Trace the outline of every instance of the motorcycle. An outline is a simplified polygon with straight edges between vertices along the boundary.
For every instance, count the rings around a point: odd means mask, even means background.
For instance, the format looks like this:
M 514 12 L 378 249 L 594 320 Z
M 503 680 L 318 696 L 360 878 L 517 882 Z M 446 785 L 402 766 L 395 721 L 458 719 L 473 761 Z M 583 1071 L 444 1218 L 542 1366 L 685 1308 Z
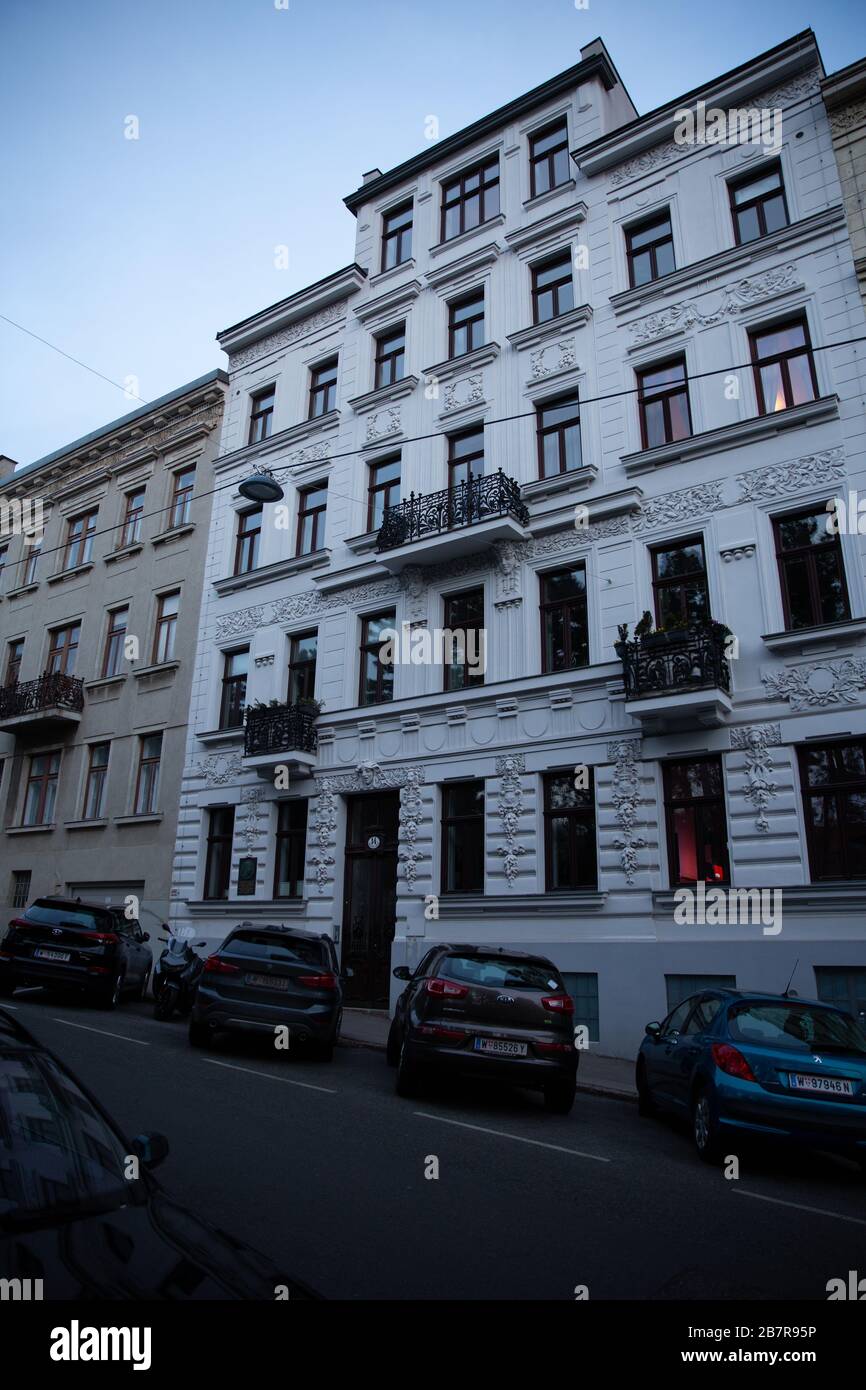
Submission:
M 204 959 L 196 953 L 196 948 L 207 946 L 205 941 L 191 942 L 184 936 L 171 933 L 158 939 L 167 943 L 153 970 L 152 990 L 154 1001 L 154 1017 L 159 1020 L 169 1020 L 176 1010 L 185 1015 L 190 1012 L 196 988 L 205 964 Z

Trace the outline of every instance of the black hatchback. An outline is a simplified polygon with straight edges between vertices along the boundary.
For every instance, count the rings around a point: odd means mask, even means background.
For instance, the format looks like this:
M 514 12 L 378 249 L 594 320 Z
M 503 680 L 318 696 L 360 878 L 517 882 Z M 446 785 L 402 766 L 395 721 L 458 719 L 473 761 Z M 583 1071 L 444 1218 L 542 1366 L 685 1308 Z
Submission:
M 427 953 L 413 974 L 407 967 L 396 967 L 393 976 L 409 982 L 397 1002 L 387 1045 L 387 1060 L 397 1067 L 397 1092 L 402 1095 L 413 1096 L 424 1078 L 434 1071 L 508 1083 L 542 1091 L 547 1110 L 567 1114 L 574 1102 L 578 1061 L 573 1024 L 574 1004 L 557 969 L 548 959 L 504 948 L 440 945 Z
M 10 997 L 17 986 L 45 986 L 58 989 L 77 989 L 105 1008 L 114 1009 L 125 992 L 144 999 L 152 967 L 149 933 L 143 932 L 138 921 L 127 917 L 122 907 L 88 904 L 80 900 L 49 897 L 36 899 L 20 916 L 12 919 L 0 947 L 0 997 Z

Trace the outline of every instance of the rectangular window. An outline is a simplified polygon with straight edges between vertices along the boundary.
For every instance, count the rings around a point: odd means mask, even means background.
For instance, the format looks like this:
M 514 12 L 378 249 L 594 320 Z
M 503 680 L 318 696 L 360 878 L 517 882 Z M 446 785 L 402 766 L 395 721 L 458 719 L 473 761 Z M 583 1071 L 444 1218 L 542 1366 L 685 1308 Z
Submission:
M 124 648 L 129 611 L 128 606 L 109 612 L 106 639 L 101 674 L 103 678 L 112 677 L 120 674 L 123 668 Z
M 812 881 L 866 879 L 866 739 L 859 739 L 823 745 L 806 745 L 798 749 L 801 783 Z
M 400 502 L 401 458 L 397 457 L 369 465 L 367 524 L 367 531 L 377 530 L 382 526 L 386 508 L 395 506 Z
M 442 893 L 482 893 L 484 888 L 484 826 L 485 788 L 483 780 L 443 786 L 442 796 Z
M 74 674 L 81 629 L 80 622 L 49 631 L 49 648 L 46 666 L 46 673 L 69 675 Z
M 310 389 L 309 418 L 317 418 L 336 409 L 336 395 L 338 359 L 334 358 L 313 369 L 310 375 Z
M 648 449 L 689 437 L 692 433 L 685 359 L 678 358 L 661 365 L 637 371 L 640 417 L 643 448 Z
M 381 634 L 387 630 L 394 631 L 396 615 L 393 609 L 378 614 L 363 618 L 361 628 L 359 706 L 367 706 L 391 701 L 394 697 L 394 663 L 382 661 L 383 647 L 388 641 Z
M 23 657 L 25 638 L 10 641 L 7 646 L 7 658 L 4 682 L 6 686 L 14 685 L 19 681 L 21 664 Z
M 859 967 L 816 967 L 815 972 L 818 998 L 822 1001 L 847 1011 L 863 1025 L 866 1020 L 866 969 Z
M 665 976 L 667 1004 L 668 1013 L 672 1012 L 681 1003 L 708 990 L 719 989 L 736 989 L 736 979 L 735 975 L 683 975 L 673 974 Z
M 262 441 L 271 435 L 276 391 L 275 385 L 253 394 L 251 398 L 250 420 L 248 438 L 248 444 L 254 444 Z
M 719 757 L 665 762 L 663 768 L 670 879 L 672 886 L 689 885 L 701 880 L 707 883 L 727 883 L 730 876 L 722 765 Z
M 385 271 L 410 259 L 412 251 L 413 206 L 410 202 L 386 212 L 383 216 L 381 270 Z
M 86 775 L 82 816 L 85 820 L 102 819 L 109 758 L 110 743 L 106 742 L 89 745 L 88 767 Z
M 224 900 L 228 898 L 230 882 L 232 848 L 235 812 L 233 807 L 220 807 L 212 809 L 208 812 L 208 825 L 206 859 L 203 895 L 206 900 Z
M 806 511 L 774 518 L 773 522 L 786 628 L 792 630 L 843 621 L 850 619 L 850 608 L 839 534 L 828 530 L 828 513 L 825 508 Z
M 288 677 L 288 704 L 293 705 L 315 699 L 315 689 L 317 654 L 317 630 L 307 632 L 293 635 L 290 642 Z
M 297 538 L 297 556 L 311 554 L 322 549 L 325 544 L 326 516 L 328 489 L 327 481 L 299 491 L 299 508 Z
M 537 435 L 538 443 L 539 475 L 542 479 L 578 469 L 582 464 L 579 404 L 577 396 L 573 395 L 539 404 L 537 408 Z
M 531 196 L 536 197 L 568 181 L 570 174 L 567 122 L 564 118 L 530 136 L 530 178 Z
M 245 647 L 235 651 L 224 654 L 219 725 L 221 729 L 237 728 L 243 725 L 245 712 L 249 653 L 249 648 Z
M 32 875 L 31 871 L 12 871 L 11 906 L 16 909 L 22 909 L 27 907 L 29 901 Z
M 119 543 L 119 548 L 125 548 L 139 543 L 141 539 L 142 524 L 145 502 L 145 489 L 141 488 L 125 495 L 124 514 Z
M 576 778 L 574 771 L 548 773 L 544 777 L 544 836 L 547 892 L 597 887 L 596 823 L 594 793 L 594 777 L 591 769 L 587 769 L 589 785 L 585 788 L 575 786 Z
M 574 1001 L 575 1009 L 572 1021 L 576 1027 L 582 1025 L 587 1028 L 589 1042 L 599 1042 L 598 975 L 593 973 L 562 972 L 562 978 L 568 993 Z
M 533 319 L 534 323 L 542 323 L 571 311 L 574 307 L 574 298 L 571 253 L 567 251 L 553 259 L 532 267 L 532 287 Z
M 484 428 L 478 428 L 448 436 L 448 490 L 453 490 L 462 483 L 466 483 L 470 478 L 481 477 L 484 473 Z M 472 518 L 466 517 L 463 522 L 468 522 Z
M 259 563 L 259 551 L 262 527 L 263 507 L 259 505 L 238 513 L 234 566 L 233 574 L 237 575 L 249 572 L 257 568 Z
M 178 590 L 167 594 L 160 595 L 157 600 L 157 615 L 153 651 L 153 660 L 154 664 L 170 661 L 175 658 L 176 636 L 180 594 Z
M 775 163 L 729 183 L 730 204 L 736 243 L 743 244 L 767 235 L 788 225 L 789 219 L 780 164 Z
M 670 273 L 675 269 L 673 238 L 669 210 L 665 211 L 626 229 L 626 244 L 630 286 L 634 288 L 650 282 Z
M 403 379 L 405 367 L 405 324 L 402 323 L 375 337 L 375 372 L 374 381 L 376 389 L 396 383 Z
M 140 737 L 139 744 L 139 759 L 134 806 L 134 814 L 139 816 L 157 814 L 160 770 L 163 736 L 160 732 Z
M 442 184 L 440 239 L 445 242 L 484 223 L 497 215 L 500 210 L 499 163 L 496 157 L 457 176 Z
M 542 670 L 547 673 L 588 665 L 588 621 L 585 565 L 581 563 L 570 568 L 541 575 Z
M 682 628 L 707 622 L 710 617 L 709 594 L 703 541 L 701 537 L 692 537 L 686 540 L 669 542 L 651 549 L 654 600 L 656 623 L 659 628 Z
M 39 557 L 41 553 L 41 542 L 31 545 L 25 545 L 25 554 L 22 562 L 21 579 L 22 586 L 28 586 L 36 583 L 37 568 Z
M 61 569 L 66 571 L 90 562 L 93 554 L 93 540 L 96 530 L 98 513 L 96 509 L 68 521 L 67 526 L 67 534 Z
M 308 804 L 306 800 L 294 799 L 279 802 L 278 807 L 274 887 L 273 894 L 275 899 L 285 898 L 296 899 L 303 896 Z
M 479 669 L 479 656 L 484 654 L 484 588 L 480 587 L 457 594 L 448 595 L 445 599 L 444 627 L 449 636 L 449 649 L 445 652 L 444 671 L 444 689 L 449 692 L 484 685 L 484 671 Z
M 191 519 L 191 505 L 195 483 L 196 469 L 195 465 L 176 472 L 173 476 L 173 490 L 170 511 L 170 529 L 187 525 Z
M 449 358 L 461 356 L 482 346 L 484 341 L 485 301 L 483 289 L 449 304 Z
M 32 756 L 30 760 L 25 794 L 23 826 L 50 825 L 54 817 L 61 759 L 61 752 L 57 750 Z
M 7 544 L 0 546 L 0 579 L 2 579 L 2 575 L 5 568 L 6 568 L 9 548 Z
M 749 335 L 759 413 L 764 414 L 774 413 L 816 399 L 818 392 L 814 363 L 807 325 L 805 319 L 797 319 L 784 324 L 752 332 Z

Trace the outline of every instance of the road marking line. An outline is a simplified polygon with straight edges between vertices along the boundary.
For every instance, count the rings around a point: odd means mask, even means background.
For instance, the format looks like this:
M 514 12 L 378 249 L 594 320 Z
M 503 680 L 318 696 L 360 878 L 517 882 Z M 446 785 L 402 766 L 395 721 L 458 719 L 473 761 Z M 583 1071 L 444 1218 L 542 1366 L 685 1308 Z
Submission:
M 809 1213 L 821 1215 L 853 1224 L 866 1225 L 866 1219 L 857 1218 L 826 1210 L 767 1196 L 738 1188 L 733 1189 L 739 1195 L 743 1195 L 774 1204 L 792 1208 Z
M 281 1076 L 231 1064 L 210 1058 L 201 1058 L 200 1060 L 229 1069 L 266 1078 L 271 1080 L 275 1080 L 298 1087 L 319 1091 L 329 1094 L 339 1094 L 336 1090 L 315 1085 L 311 1083 L 305 1083 Z
M 55 1017 L 52 1017 L 52 1021 L 75 1028 L 133 1043 L 137 1045 L 150 1046 L 149 1042 L 132 1038 L 126 1035 L 122 1035 L 106 1030 L 95 1028 L 68 1020 Z
M 577 1150 L 499 1131 L 480 1126 L 454 1120 L 425 1112 L 412 1112 L 417 1116 L 492 1135 L 572 1155 L 605 1163 L 610 1163 L 611 1159 Z

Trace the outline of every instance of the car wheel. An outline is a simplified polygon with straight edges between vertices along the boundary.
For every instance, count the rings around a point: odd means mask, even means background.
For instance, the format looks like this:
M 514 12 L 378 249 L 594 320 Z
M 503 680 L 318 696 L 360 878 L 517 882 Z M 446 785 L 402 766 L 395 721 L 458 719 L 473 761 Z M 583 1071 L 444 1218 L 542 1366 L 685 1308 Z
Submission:
M 397 1066 L 400 1055 L 400 1032 L 396 1017 L 391 1024 L 388 1036 L 386 1048 L 386 1061 L 389 1066 Z
M 548 1084 L 543 1090 L 545 1108 L 548 1112 L 563 1115 L 570 1113 L 574 1103 L 576 1090 L 574 1082 L 557 1082 Z
M 118 971 L 107 990 L 97 997 L 97 1004 L 104 1009 L 110 1011 L 116 1009 L 121 1000 L 125 978 L 123 972 Z
M 692 1134 L 695 1147 L 700 1158 L 707 1163 L 716 1164 L 720 1157 L 720 1140 L 718 1120 L 714 1103 L 709 1092 L 704 1086 L 695 1093 L 692 1104 Z
M 190 1045 L 199 1048 L 206 1048 L 210 1046 L 212 1037 L 211 1029 L 207 1024 L 201 1023 L 191 1018 L 189 1025 L 189 1030 L 188 1034 Z
M 638 1112 L 641 1117 L 651 1117 L 657 1113 L 657 1108 L 651 1094 L 647 1077 L 645 1064 L 641 1060 L 638 1064 L 636 1071 L 636 1086 L 638 1098 Z
M 405 1098 L 414 1098 L 418 1094 L 420 1085 L 419 1068 L 409 1060 L 407 1053 L 407 1046 L 404 1038 L 397 1063 L 396 1086 L 396 1093 Z

